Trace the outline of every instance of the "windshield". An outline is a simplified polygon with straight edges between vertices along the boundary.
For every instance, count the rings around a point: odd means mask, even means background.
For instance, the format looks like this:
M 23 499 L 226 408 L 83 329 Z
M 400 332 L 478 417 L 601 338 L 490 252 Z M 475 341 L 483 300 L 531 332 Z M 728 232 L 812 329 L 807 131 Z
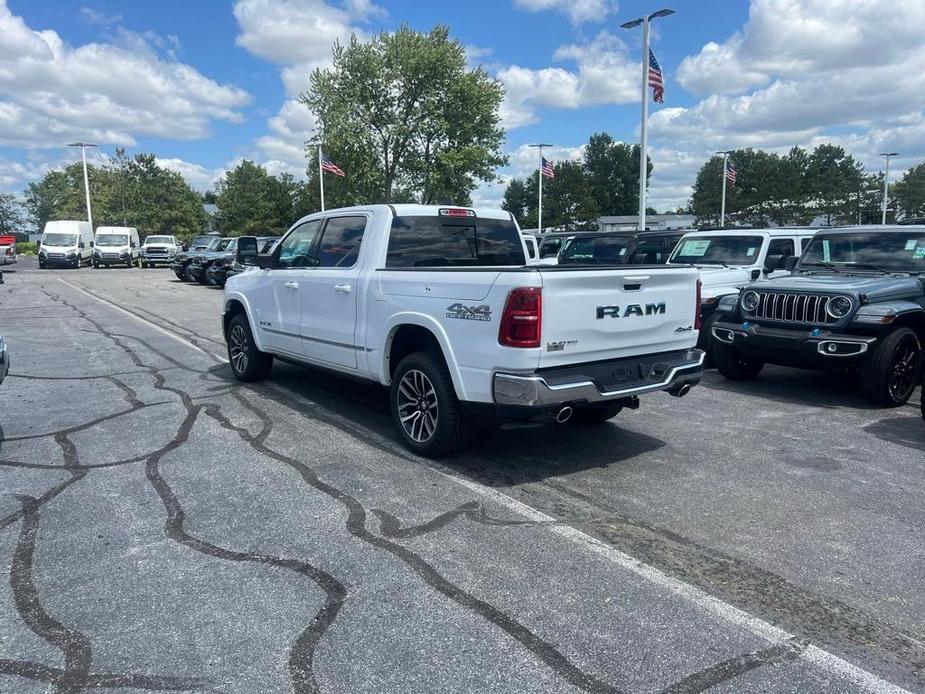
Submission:
M 223 251 L 234 250 L 236 243 L 236 239 L 233 238 L 225 240 L 220 244 L 216 250 Z
M 574 238 L 566 247 L 559 256 L 559 264 L 598 264 L 609 265 L 626 263 L 629 257 L 634 240 L 632 236 L 605 236 L 599 237 L 587 236 L 583 237 L 579 236 Z
M 174 243 L 172 237 L 168 236 L 150 236 L 145 239 L 144 243 L 145 245 L 154 244 L 166 244 L 171 245 Z
M 42 239 L 42 245 L 57 246 L 75 246 L 77 242 L 77 234 L 53 233 L 46 233 Z
M 899 232 L 831 233 L 814 236 L 800 259 L 800 269 L 810 269 L 814 266 L 830 269 L 855 269 L 897 272 L 925 272 L 925 231 L 910 229 L 908 233 Z
M 757 262 L 764 238 L 760 236 L 724 236 L 690 236 L 683 239 L 675 250 L 670 260 L 674 263 L 688 263 L 696 265 L 716 264 L 721 265 L 752 265 Z
M 96 238 L 96 245 L 105 247 L 124 246 L 128 245 L 128 236 L 121 234 L 98 234 Z

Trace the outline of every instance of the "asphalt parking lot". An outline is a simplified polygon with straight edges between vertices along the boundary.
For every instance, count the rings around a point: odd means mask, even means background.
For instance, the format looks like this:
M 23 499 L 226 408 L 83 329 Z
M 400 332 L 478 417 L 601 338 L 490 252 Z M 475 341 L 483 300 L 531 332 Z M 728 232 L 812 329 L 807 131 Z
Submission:
M 204 692 L 925 692 L 925 431 L 916 396 L 900 410 L 870 410 L 849 377 L 768 368 L 756 383 L 729 383 L 713 372 L 684 400 L 656 394 L 601 428 L 562 426 L 484 432 L 465 455 L 437 464 L 406 454 L 394 433 L 382 389 L 279 363 L 266 384 L 235 383 L 226 364 L 220 326 L 222 291 L 178 282 L 169 270 L 39 270 L 26 258 L 0 284 L 0 329 L 12 350 L 13 370 L 0 389 L 0 560 L 10 577 L 0 585 L 0 692 L 163 691 Z

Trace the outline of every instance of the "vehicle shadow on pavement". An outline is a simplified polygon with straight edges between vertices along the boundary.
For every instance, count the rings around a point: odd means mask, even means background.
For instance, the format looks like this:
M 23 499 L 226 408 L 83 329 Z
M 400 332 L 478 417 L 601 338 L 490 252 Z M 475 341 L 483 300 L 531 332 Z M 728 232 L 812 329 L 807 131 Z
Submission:
M 632 413 L 622 413 L 608 423 L 592 426 L 570 423 L 499 429 L 496 425 L 477 425 L 470 445 L 456 457 L 442 460 L 441 463 L 465 475 L 504 485 L 520 484 L 589 469 L 618 465 L 639 455 L 662 448 L 665 442 L 618 426 L 621 417 L 631 417 Z M 393 454 L 403 446 L 390 417 L 388 391 L 382 387 L 328 373 L 318 369 L 276 362 L 269 382 L 248 387 L 286 407 L 300 409 L 300 405 L 293 402 L 267 384 L 272 383 L 297 397 L 306 399 L 317 405 L 328 418 L 317 410 L 305 411 L 311 416 L 320 416 L 348 433 L 356 435 L 357 430 L 332 420 L 330 415 L 348 420 L 394 442 L 388 453 Z M 226 363 L 208 369 L 214 377 L 238 385 Z
M 871 434 L 884 441 L 902 445 L 925 453 L 925 424 L 919 416 L 914 418 L 904 417 L 892 417 L 894 418 L 883 419 L 865 426 L 864 431 Z
M 701 383 L 701 387 L 789 404 L 829 409 L 848 408 L 862 410 L 878 409 L 868 401 L 861 391 L 857 375 L 851 372 L 823 372 L 767 366 L 755 381 L 739 382 L 727 380 L 715 370 L 707 371 Z

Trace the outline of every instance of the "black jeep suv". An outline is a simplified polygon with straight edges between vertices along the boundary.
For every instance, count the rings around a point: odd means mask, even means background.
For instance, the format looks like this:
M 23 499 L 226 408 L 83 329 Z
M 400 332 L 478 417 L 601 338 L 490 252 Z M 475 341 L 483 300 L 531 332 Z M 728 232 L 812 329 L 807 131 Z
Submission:
M 764 363 L 819 370 L 855 369 L 860 373 L 863 390 L 874 404 L 891 407 L 905 404 L 921 380 L 922 345 L 925 341 L 925 226 L 870 226 L 838 228 L 816 233 L 793 268 L 793 275 L 746 286 L 739 295 L 726 297 L 719 302 L 717 320 L 712 327 L 712 352 L 718 370 L 728 379 L 745 380 L 756 378 Z

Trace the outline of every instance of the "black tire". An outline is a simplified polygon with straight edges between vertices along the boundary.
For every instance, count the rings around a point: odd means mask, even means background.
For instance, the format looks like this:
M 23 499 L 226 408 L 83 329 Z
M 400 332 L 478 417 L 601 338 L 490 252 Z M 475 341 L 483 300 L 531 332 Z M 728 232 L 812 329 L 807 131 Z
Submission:
M 99 263 L 95 261 L 93 261 L 92 264 L 93 269 L 99 269 Z
M 226 338 L 226 342 L 230 366 L 236 379 L 245 382 L 253 382 L 262 380 L 269 376 L 273 363 L 273 356 L 257 349 L 246 314 L 236 314 L 230 321 Z
M 46 267 L 46 263 L 41 261 L 39 261 L 39 269 L 45 269 Z
M 863 391 L 873 404 L 885 407 L 896 407 L 904 405 L 909 399 L 921 380 L 921 345 L 914 331 L 901 326 L 882 339 L 861 367 L 861 382 Z
M 179 272 L 175 271 L 175 276 L 181 281 L 187 281 L 185 275 L 181 272 Z
M 617 416 L 623 409 L 622 405 L 615 403 L 611 403 L 601 406 L 593 406 L 574 410 L 571 420 L 577 424 L 584 425 L 589 425 L 602 424 Z
M 450 375 L 441 354 L 432 352 L 415 352 L 402 359 L 394 372 L 390 392 L 390 405 L 393 421 L 405 446 L 414 453 L 429 458 L 441 458 L 452 454 L 464 446 L 468 439 L 470 431 L 470 421 L 457 398 Z
M 716 368 L 714 356 L 713 355 L 712 346 L 715 341 L 712 335 L 712 326 L 719 320 L 719 316 L 715 312 L 703 320 L 698 341 L 697 347 L 705 351 L 705 357 L 703 367 L 705 369 L 711 369 Z
M 921 409 L 921 413 L 924 422 L 925 420 L 925 383 L 920 391 Z
M 184 270 L 184 276 L 185 281 L 190 282 L 195 282 L 196 280 L 193 276 L 192 274 L 189 266 L 187 266 Z
M 714 339 L 711 343 L 714 363 L 719 372 L 728 380 L 737 381 L 748 381 L 756 379 L 764 365 L 762 361 L 744 356 L 735 348 L 727 344 Z

